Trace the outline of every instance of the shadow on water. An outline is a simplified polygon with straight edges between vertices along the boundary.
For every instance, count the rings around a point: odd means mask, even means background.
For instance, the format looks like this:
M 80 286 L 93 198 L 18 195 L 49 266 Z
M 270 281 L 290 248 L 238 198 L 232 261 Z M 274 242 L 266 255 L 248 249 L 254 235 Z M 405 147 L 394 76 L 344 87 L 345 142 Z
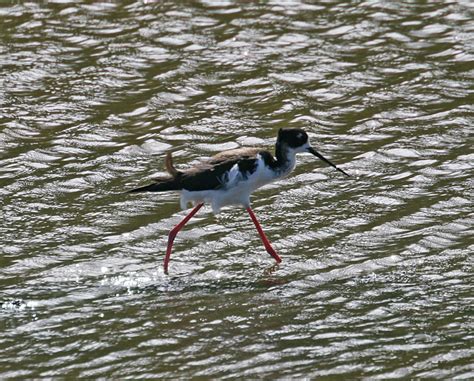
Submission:
M 262 271 L 254 269 L 246 269 L 236 273 L 211 270 L 199 274 L 187 273 L 165 275 L 161 268 L 157 271 L 133 272 L 106 274 L 90 277 L 83 273 L 76 281 L 59 280 L 55 283 L 46 283 L 36 289 L 35 295 L 17 294 L 19 295 L 10 294 L 10 298 L 2 300 L 2 306 L 3 310 L 21 311 L 29 307 L 48 309 L 53 308 L 60 304 L 65 304 L 82 299 L 87 299 L 97 302 L 124 296 L 140 295 L 151 301 L 156 297 L 172 298 L 183 294 L 196 295 L 228 294 L 246 292 L 262 292 L 269 291 L 278 286 L 287 284 L 296 278 L 284 273 L 278 273 L 278 265 L 272 265 Z M 37 296 L 48 295 L 48 299 L 37 299 Z

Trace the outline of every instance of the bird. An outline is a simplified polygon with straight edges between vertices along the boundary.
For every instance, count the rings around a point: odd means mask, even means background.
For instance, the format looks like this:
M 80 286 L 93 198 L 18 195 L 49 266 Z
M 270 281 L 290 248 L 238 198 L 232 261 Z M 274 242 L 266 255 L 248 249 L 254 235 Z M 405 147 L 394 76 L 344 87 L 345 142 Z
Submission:
M 310 143 L 308 134 L 302 129 L 296 128 L 279 128 L 275 148 L 275 157 L 269 151 L 259 148 L 241 148 L 223 151 L 210 158 L 184 170 L 175 169 L 171 152 L 166 153 L 165 166 L 168 174 L 155 179 L 152 184 L 129 190 L 128 193 L 180 191 L 180 203 L 182 210 L 187 209 L 189 203 L 193 204 L 193 209 L 169 232 L 166 252 L 163 265 L 164 273 L 167 274 L 174 241 L 178 233 L 199 210 L 207 203 L 211 206 L 214 214 L 218 214 L 223 206 L 238 205 L 245 207 L 255 227 L 268 254 L 272 256 L 277 264 L 282 261 L 265 234 L 256 216 L 251 207 L 250 195 L 260 187 L 288 176 L 296 166 L 296 154 L 306 152 L 314 155 L 346 176 L 350 175 L 317 152 Z

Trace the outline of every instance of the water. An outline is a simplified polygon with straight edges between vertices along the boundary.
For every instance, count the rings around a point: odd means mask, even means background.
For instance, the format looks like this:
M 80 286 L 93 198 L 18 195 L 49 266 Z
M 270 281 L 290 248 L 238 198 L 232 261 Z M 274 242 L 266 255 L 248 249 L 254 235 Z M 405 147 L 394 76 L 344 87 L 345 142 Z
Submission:
M 472 136 L 473 40 L 472 3 L 468 1 L 434 2 L 325 1 L 316 3 L 207 1 L 190 4 L 170 2 L 89 2 L 69 1 L 0 4 L 0 199 L 1 205 L 0 246 L 0 378 L 23 377 L 288 378 L 474 378 L 473 321 L 473 165 Z M 253 208 L 284 263 L 275 268 L 245 211 L 234 207 L 214 217 L 208 208 L 197 215 L 176 240 L 168 277 L 161 268 L 168 230 L 183 217 L 175 193 L 128 195 L 122 191 L 144 184 L 163 170 L 165 152 L 173 151 L 178 168 L 227 148 L 258 145 L 272 147 L 278 127 L 305 127 L 318 150 L 353 175 L 348 179 L 309 155 L 300 155 L 293 175 L 254 194 Z

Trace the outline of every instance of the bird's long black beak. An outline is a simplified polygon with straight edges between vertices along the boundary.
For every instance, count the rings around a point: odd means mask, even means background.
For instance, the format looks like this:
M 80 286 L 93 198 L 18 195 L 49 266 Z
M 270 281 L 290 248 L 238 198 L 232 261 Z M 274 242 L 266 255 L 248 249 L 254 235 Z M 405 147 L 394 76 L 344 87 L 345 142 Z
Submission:
M 331 166 L 345 175 L 349 177 L 350 175 L 343 170 L 338 167 L 315 150 L 313 147 L 309 147 L 308 149 L 308 153 L 309 152 L 317 157 Z

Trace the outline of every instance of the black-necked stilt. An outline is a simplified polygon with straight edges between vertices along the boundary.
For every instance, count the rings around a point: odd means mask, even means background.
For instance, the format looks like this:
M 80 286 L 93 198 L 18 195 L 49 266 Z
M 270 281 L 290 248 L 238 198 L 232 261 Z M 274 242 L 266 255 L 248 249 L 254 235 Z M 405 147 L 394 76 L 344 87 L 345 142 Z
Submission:
M 276 159 L 269 151 L 253 148 L 245 148 L 226 151 L 219 153 L 206 162 L 199 165 L 183 171 L 174 168 L 171 153 L 167 154 L 165 163 L 169 176 L 158 179 L 155 183 L 129 191 L 129 193 L 142 192 L 181 191 L 181 206 L 184 210 L 190 201 L 195 206 L 190 213 L 178 224 L 169 233 L 167 249 L 164 261 L 164 270 L 167 274 L 173 242 L 177 234 L 183 227 L 199 210 L 206 203 L 210 203 L 215 214 L 224 206 L 231 205 L 243 205 L 249 214 L 259 234 L 267 252 L 279 263 L 281 259 L 272 247 L 250 206 L 250 194 L 258 188 L 269 183 L 287 176 L 295 167 L 297 153 L 308 152 L 316 156 L 347 176 L 349 175 L 320 154 L 310 145 L 307 133 L 300 129 L 291 129 L 285 128 L 279 130 L 275 150 Z

